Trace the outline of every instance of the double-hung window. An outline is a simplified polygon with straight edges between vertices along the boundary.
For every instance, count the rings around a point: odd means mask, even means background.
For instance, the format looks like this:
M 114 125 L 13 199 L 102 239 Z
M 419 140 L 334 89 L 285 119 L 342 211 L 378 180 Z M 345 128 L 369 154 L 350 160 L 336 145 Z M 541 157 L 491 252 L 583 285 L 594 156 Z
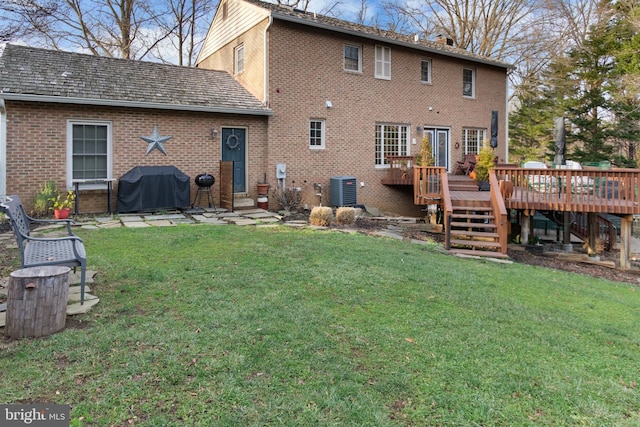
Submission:
M 486 135 L 486 129 L 482 129 L 464 128 L 462 138 L 463 142 L 464 154 L 478 154 L 482 148 Z
M 375 47 L 375 78 L 390 80 L 391 78 L 391 49 L 388 47 L 377 45 Z
M 466 69 L 466 67 L 463 71 L 463 96 L 466 97 L 471 97 L 471 98 L 475 97 L 475 70 L 471 69 Z
M 362 50 L 360 46 L 344 44 L 344 71 L 362 72 Z
M 426 83 L 431 83 L 431 65 L 432 63 L 430 59 L 426 59 L 421 61 L 421 82 Z
M 244 46 L 245 45 L 241 44 L 234 48 L 234 74 L 236 74 L 240 73 L 244 71 Z
M 375 129 L 375 166 L 388 165 L 387 156 L 407 156 L 409 151 L 409 125 L 376 124 Z
M 112 134 L 110 122 L 100 122 L 68 121 L 67 128 L 67 187 L 72 188 L 72 180 L 98 180 L 111 178 Z M 106 184 L 94 184 L 86 186 L 92 188 L 106 188 Z
M 325 149 L 325 120 L 321 119 L 311 119 L 309 123 L 309 149 Z

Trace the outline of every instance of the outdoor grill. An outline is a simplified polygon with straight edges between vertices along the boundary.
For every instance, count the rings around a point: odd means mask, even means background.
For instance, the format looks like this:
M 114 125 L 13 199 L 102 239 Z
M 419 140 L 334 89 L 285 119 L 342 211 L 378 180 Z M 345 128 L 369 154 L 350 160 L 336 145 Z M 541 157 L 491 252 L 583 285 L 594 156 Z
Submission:
M 118 212 L 125 212 L 157 211 L 189 207 L 190 193 L 190 177 L 173 166 L 137 166 L 130 170 L 119 179 L 118 190 Z
M 212 203 L 213 197 L 211 189 L 215 182 L 215 177 L 207 173 L 205 173 L 196 175 L 194 181 L 198 188 L 191 207 L 198 207 L 201 200 L 202 193 L 206 193 L 208 200 L 208 207 L 212 208 Z M 215 203 L 213 203 L 213 207 L 215 208 Z
M 215 178 L 211 175 L 207 173 L 203 173 L 205 174 L 198 174 L 195 178 L 195 182 L 198 187 L 208 188 L 212 186 L 215 182 Z

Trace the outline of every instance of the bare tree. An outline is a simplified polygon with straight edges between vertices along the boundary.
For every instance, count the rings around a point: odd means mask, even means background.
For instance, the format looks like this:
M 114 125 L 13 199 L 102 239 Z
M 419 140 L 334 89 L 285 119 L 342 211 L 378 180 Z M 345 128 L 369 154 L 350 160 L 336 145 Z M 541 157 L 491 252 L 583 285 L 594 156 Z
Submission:
M 23 29 L 22 36 L 29 36 L 35 39 L 37 44 L 56 49 L 67 48 L 84 50 L 99 55 L 131 59 L 144 57 L 148 52 L 137 47 L 143 45 L 136 42 L 145 37 L 141 30 L 154 16 L 154 12 L 144 0 L 15 0 L 10 3 L 1 3 L 0 8 L 4 16 L 21 25 Z M 17 39 L 16 33 L 10 39 Z
M 159 40 L 152 40 L 154 45 L 150 46 L 153 56 L 163 62 L 189 66 L 195 65 L 196 51 L 203 42 L 216 5 L 207 0 L 167 0 L 165 13 L 159 13 L 154 20 L 157 28 L 157 33 L 160 38 Z

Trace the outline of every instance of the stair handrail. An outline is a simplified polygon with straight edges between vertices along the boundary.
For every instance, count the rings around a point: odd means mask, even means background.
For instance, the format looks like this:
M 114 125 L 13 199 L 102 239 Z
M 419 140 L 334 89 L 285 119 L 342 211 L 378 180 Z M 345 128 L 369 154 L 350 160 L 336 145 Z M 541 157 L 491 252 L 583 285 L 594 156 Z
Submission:
M 507 254 L 508 216 L 502 193 L 500 189 L 495 170 L 491 169 L 489 174 L 491 207 L 492 207 L 494 214 L 497 228 L 498 240 L 500 244 L 500 253 Z
M 443 214 L 443 226 L 445 234 L 445 249 L 448 250 L 451 248 L 451 229 L 450 225 L 453 212 L 453 206 L 450 193 L 448 181 L 448 176 L 445 169 L 440 173 L 441 191 L 441 195 Z

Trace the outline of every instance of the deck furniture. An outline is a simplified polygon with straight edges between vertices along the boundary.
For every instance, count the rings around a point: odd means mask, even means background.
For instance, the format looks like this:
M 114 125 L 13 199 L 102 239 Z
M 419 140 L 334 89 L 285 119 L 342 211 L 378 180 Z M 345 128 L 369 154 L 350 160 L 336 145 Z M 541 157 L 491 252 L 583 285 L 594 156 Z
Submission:
M 70 267 L 75 270 L 79 266 L 81 270 L 81 304 L 84 304 L 86 269 L 86 252 L 82 239 L 72 233 L 71 226 L 74 222 L 73 220 L 48 220 L 32 218 L 27 215 L 18 195 L 11 195 L 4 201 L 0 203 L 0 208 L 9 218 L 21 256 L 21 263 L 23 268 L 32 267 L 57 265 Z M 61 237 L 42 238 L 32 237 L 30 227 L 31 223 L 62 224 L 66 225 L 68 235 Z

